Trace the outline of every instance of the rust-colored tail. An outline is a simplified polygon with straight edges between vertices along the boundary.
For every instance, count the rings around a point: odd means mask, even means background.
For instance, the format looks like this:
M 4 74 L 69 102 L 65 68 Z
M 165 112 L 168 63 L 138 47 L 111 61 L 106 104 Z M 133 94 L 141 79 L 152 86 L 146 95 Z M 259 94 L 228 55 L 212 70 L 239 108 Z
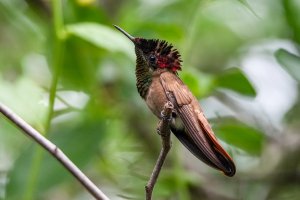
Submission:
M 236 171 L 235 165 L 232 159 L 220 145 L 215 145 L 215 141 L 212 141 L 208 138 L 207 142 L 198 144 L 197 141 L 198 139 L 194 140 L 184 129 L 179 129 L 175 128 L 177 127 L 171 126 L 171 130 L 174 134 L 185 147 L 199 159 L 201 160 L 210 166 L 216 169 L 220 170 L 226 175 L 230 177 L 234 176 Z

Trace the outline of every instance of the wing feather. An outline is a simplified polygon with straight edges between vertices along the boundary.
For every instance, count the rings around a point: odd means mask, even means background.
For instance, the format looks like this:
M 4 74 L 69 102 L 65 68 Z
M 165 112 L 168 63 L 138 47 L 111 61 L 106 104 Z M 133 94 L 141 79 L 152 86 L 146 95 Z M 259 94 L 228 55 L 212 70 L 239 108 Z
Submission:
M 168 91 L 172 91 L 176 101 L 179 106 L 186 105 L 190 103 L 191 103 L 192 100 L 189 94 L 189 92 L 188 88 L 184 85 L 181 84 L 183 84 L 179 78 L 176 82 L 173 82 L 173 84 L 164 84 L 165 90 Z M 167 80 L 171 78 L 168 76 L 162 75 L 167 73 L 163 73 L 161 76 L 161 78 L 165 83 L 169 81 Z
M 185 84 L 174 74 L 170 73 L 162 73 L 160 76 L 161 83 L 167 95 L 167 97 L 173 104 L 177 113 L 176 113 L 184 124 L 184 129 L 179 129 L 172 125 L 171 130 L 182 143 L 197 157 L 203 161 L 207 164 L 213 167 L 223 171 L 227 175 L 232 177 L 235 173 L 235 166 L 232 159 L 229 155 L 222 147 L 217 140 L 207 120 L 204 115 L 196 98 L 192 94 Z

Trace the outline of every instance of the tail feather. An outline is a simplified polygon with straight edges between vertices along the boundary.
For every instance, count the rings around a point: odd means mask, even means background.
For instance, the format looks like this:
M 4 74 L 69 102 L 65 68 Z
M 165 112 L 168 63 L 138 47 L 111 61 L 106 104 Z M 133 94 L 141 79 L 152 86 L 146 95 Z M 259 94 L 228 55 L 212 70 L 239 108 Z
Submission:
M 210 149 L 213 149 L 213 152 L 218 159 L 220 161 L 221 165 L 217 165 L 209 159 L 201 149 L 192 139 L 185 131 L 184 128 L 177 128 L 173 125 L 171 125 L 171 130 L 173 133 L 184 146 L 194 155 L 199 159 L 208 165 L 216 169 L 223 171 L 224 174 L 230 177 L 234 176 L 236 169 L 234 164 L 232 160 L 226 157 L 222 152 L 215 148 L 214 149 L 211 145 Z M 211 141 L 210 144 L 212 144 Z

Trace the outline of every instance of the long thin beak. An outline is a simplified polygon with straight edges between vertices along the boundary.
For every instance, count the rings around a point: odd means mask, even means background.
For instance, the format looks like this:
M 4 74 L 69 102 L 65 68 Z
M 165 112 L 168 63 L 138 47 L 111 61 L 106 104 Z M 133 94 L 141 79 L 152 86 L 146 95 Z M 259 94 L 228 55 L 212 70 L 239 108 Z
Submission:
M 136 42 L 135 43 L 135 38 L 121 28 L 116 25 L 113 26 L 120 31 L 122 33 L 128 38 L 135 44 Z

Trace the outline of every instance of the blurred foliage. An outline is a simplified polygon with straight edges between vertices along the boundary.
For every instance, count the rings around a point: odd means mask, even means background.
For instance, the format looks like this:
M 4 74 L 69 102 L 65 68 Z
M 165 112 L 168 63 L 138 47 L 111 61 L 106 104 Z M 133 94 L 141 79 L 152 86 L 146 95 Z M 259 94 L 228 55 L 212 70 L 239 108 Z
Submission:
M 287 51 L 283 49 L 278 49 L 280 50 L 276 51 L 276 54 L 275 54 L 278 61 L 283 67 L 285 67 L 288 72 L 299 82 L 300 80 L 300 75 L 299 71 L 300 65 L 300 59 L 299 57 L 295 55 L 290 53 Z
M 0 0 L 0 101 L 8 106 L 57 145 L 112 199 L 144 199 L 144 188 L 160 149 L 160 140 L 155 131 L 157 120 L 150 112 L 136 91 L 134 70 L 135 62 L 134 48 L 130 42 L 111 25 L 116 24 L 135 36 L 168 40 L 181 52 L 183 60 L 183 71 L 178 74 L 201 102 L 217 136 L 231 154 L 237 165 L 236 177 L 228 178 L 197 160 L 173 138 L 173 147 L 154 191 L 155 199 L 197 200 L 202 199 L 299 199 L 300 136 L 299 131 L 300 107 L 299 92 L 300 68 L 299 64 L 300 22 L 300 0 L 191 0 L 187 1 L 105 0 Z M 91 197 L 57 161 L 26 137 L 9 122 L 0 117 L 0 199 L 91 199 Z
M 218 137 L 224 141 L 233 145 L 243 150 L 249 154 L 260 155 L 262 151 L 263 145 L 266 139 L 263 134 L 259 131 L 240 122 L 236 120 L 234 120 L 222 119 L 222 121 L 218 123 L 215 124 L 214 129 L 216 132 Z M 238 134 L 242 134 L 242 136 L 240 137 L 236 135 Z

